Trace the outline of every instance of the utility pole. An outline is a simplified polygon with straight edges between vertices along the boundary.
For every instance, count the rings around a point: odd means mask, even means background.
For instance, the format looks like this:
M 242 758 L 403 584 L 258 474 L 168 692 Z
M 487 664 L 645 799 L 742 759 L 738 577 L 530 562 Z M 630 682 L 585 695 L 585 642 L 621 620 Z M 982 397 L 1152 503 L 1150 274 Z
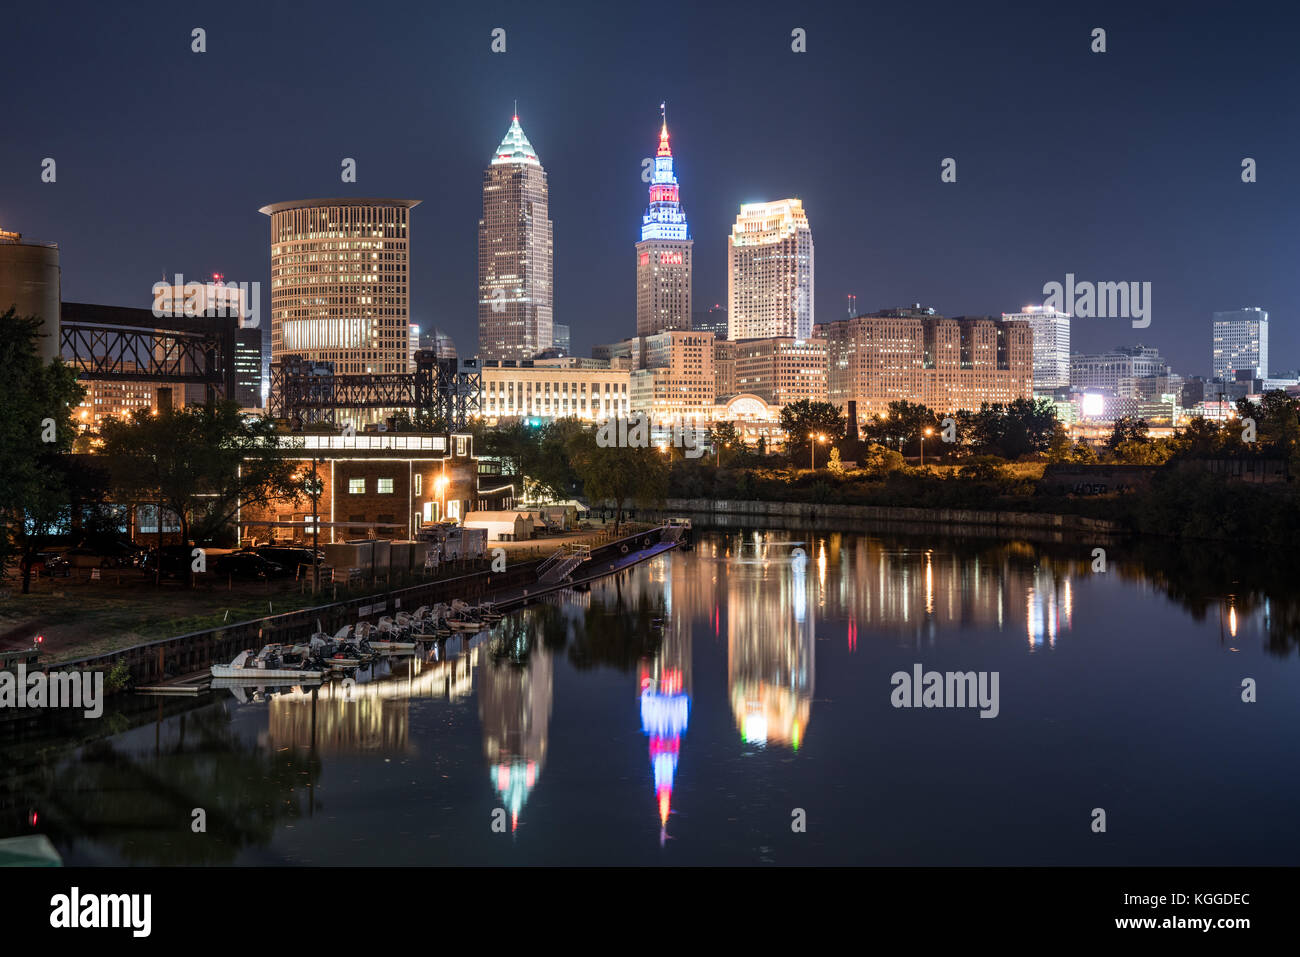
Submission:
M 312 546 L 313 584 L 313 595 L 319 591 L 319 560 L 318 556 L 320 515 L 319 514 L 319 501 L 321 490 L 318 474 L 318 457 L 313 453 L 312 464 L 311 492 L 313 505 Z

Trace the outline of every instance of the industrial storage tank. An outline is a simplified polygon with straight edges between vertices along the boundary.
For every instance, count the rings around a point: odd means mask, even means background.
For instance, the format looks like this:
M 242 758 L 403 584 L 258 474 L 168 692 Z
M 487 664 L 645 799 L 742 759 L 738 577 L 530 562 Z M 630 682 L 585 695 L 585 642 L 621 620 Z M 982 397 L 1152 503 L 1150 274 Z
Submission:
M 24 241 L 20 234 L 0 230 L 0 316 L 13 306 L 18 317 L 33 315 L 42 319 L 42 337 L 39 341 L 38 350 L 43 362 L 48 362 L 60 355 L 61 270 L 58 245 L 54 243 Z

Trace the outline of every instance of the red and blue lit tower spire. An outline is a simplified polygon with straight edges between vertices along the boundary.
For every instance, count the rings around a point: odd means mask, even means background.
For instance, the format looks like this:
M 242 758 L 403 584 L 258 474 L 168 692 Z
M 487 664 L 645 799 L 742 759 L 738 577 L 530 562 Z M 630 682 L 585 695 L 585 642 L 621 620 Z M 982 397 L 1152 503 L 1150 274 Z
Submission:
M 690 238 L 686 216 L 680 202 L 678 183 L 673 170 L 673 161 L 666 121 L 666 104 L 661 103 L 661 129 L 649 193 L 650 201 L 643 219 L 641 237 L 642 241 L 652 239 L 685 240 Z

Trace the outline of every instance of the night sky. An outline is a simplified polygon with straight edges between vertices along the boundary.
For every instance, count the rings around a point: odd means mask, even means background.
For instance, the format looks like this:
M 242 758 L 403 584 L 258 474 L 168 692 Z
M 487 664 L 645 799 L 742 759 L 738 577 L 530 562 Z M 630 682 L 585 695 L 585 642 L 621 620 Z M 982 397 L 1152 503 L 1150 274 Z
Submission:
M 795 4 L 444 4 L 377 2 L 137 4 L 124 14 L 103 3 L 9 4 L 0 27 L 0 226 L 61 244 L 64 299 L 144 307 L 162 273 L 262 282 L 262 317 L 269 317 L 269 220 L 256 209 L 274 201 L 349 195 L 423 199 L 412 215 L 412 320 L 446 328 L 464 356 L 476 347 L 476 260 L 482 171 L 509 124 L 513 102 L 548 174 L 555 245 L 555 320 L 572 325 L 574 353 L 635 333 L 634 250 L 647 197 L 640 161 L 654 152 L 660 100 L 666 100 L 680 189 L 695 241 L 695 309 L 726 300 L 726 238 L 740 203 L 800 196 L 811 221 L 816 249 L 816 319 L 843 317 L 846 293 L 856 293 L 860 312 L 919 301 L 947 315 L 1001 313 L 1041 299 L 1046 281 L 1151 281 L 1152 326 L 1138 331 L 1121 319 L 1078 319 L 1072 326 L 1076 352 L 1142 342 L 1159 346 L 1181 374 L 1209 374 L 1211 311 L 1255 304 L 1270 310 L 1272 371 L 1300 367 L 1294 216 L 1300 196 L 1300 69 L 1294 43 L 1300 16 L 1286 5 L 1090 4 Z M 358 183 L 340 183 L 341 158 L 358 160 Z M 1106 28 L 1108 53 L 1090 52 L 1092 27 Z M 940 183 L 942 158 L 957 158 L 957 183 Z M 205 27 L 209 52 L 192 54 L 190 30 Z M 1258 183 L 1241 183 L 1241 160 L 1258 160 Z M 507 53 L 489 52 L 493 27 L 507 30 Z M 56 158 L 58 183 L 40 182 L 41 160 Z M 808 53 L 791 53 L 792 28 L 807 30 Z

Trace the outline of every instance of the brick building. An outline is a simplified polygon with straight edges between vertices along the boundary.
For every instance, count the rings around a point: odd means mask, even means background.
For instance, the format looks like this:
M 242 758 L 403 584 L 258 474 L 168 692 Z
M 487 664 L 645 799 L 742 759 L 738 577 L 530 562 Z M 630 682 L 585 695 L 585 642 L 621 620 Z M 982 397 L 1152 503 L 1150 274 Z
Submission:
M 983 402 L 1005 404 L 1019 398 L 1033 399 L 1033 335 L 1029 323 L 988 318 L 946 319 L 929 310 L 918 307 L 864 315 L 817 325 L 817 337 L 827 341 L 828 401 L 841 405 L 856 399 L 860 417 L 886 411 L 891 400 L 918 402 L 940 412 L 979 409 Z
M 237 521 L 240 538 L 309 541 L 316 520 L 320 522 L 319 542 L 324 543 L 371 537 L 409 540 L 422 525 L 461 518 L 471 510 L 512 507 L 515 487 L 494 474 L 482 474 L 472 446 L 472 436 L 466 434 L 436 435 L 417 433 L 368 433 L 349 436 L 333 434 L 301 435 L 302 447 L 294 454 L 301 474 L 307 475 L 315 467 L 323 488 L 315 514 L 310 499 L 240 509 Z

